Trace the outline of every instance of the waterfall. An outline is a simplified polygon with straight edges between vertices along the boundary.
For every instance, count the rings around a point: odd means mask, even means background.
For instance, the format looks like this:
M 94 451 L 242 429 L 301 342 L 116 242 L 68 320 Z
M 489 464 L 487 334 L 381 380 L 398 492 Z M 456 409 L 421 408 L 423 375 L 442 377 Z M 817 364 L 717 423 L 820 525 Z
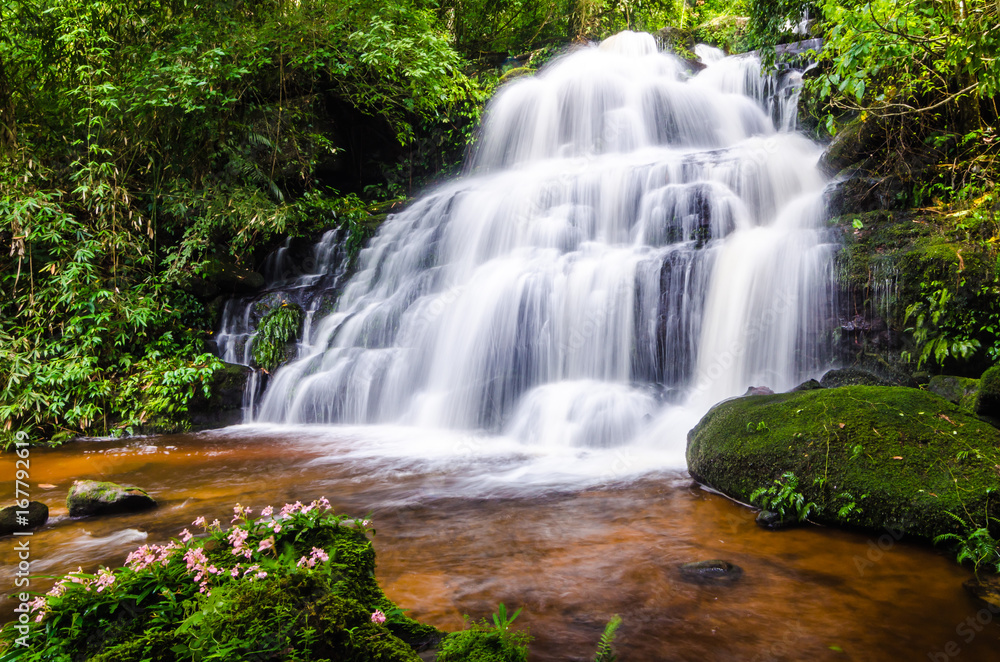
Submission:
M 759 60 L 699 50 L 707 66 L 695 76 L 681 59 L 658 52 L 652 35 L 627 32 L 559 58 L 536 75 L 506 84 L 489 105 L 466 175 L 427 193 L 387 219 L 358 260 L 333 309 L 323 316 L 314 305 L 295 359 L 272 375 L 254 420 L 279 423 L 384 424 L 477 431 L 514 439 L 527 447 L 614 448 L 652 438 L 673 426 L 677 411 L 698 412 L 753 385 L 785 390 L 824 368 L 823 341 L 831 311 L 832 251 L 825 234 L 822 196 L 825 180 L 816 167 L 821 148 L 794 132 L 796 86 L 762 74 Z M 220 346 L 243 333 L 247 325 L 220 333 Z M 317 272 L 298 277 L 309 289 L 315 293 Z

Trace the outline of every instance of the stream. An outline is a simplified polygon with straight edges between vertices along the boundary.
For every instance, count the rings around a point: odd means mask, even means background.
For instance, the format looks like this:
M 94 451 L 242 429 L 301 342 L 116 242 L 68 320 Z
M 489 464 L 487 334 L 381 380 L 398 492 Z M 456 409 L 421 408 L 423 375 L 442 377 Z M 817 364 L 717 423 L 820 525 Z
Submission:
M 31 538 L 34 577 L 122 564 L 129 551 L 144 543 L 164 543 L 200 515 L 227 521 L 236 502 L 254 508 L 327 496 L 338 511 L 373 519 L 379 580 L 388 595 L 416 618 L 443 629 L 460 629 L 465 615 L 487 619 L 500 602 L 525 609 L 516 624 L 530 627 L 532 660 L 591 660 L 605 622 L 617 612 L 624 620 L 615 644 L 622 660 L 921 660 L 955 642 L 962 660 L 995 660 L 1000 633 L 994 622 L 978 632 L 962 622 L 980 612 L 960 584 L 971 576 L 941 551 L 891 538 L 810 526 L 782 532 L 769 532 L 755 525 L 753 511 L 695 485 L 683 471 L 670 470 L 606 479 L 553 475 L 548 465 L 557 458 L 529 457 L 512 445 L 483 452 L 473 437 L 441 439 L 439 453 L 417 455 L 408 429 L 243 426 L 205 433 L 75 443 L 54 450 L 33 449 L 31 463 L 38 498 L 51 506 L 51 521 Z M 146 487 L 161 505 L 146 513 L 70 520 L 63 502 L 72 480 L 84 476 Z M 743 567 L 744 577 L 729 585 L 698 585 L 681 580 L 681 563 L 720 558 Z M 16 559 L 12 544 L 2 546 L 2 582 L 11 587 Z M 600 460 L 612 470 L 641 465 L 641 460 L 619 451 Z M 34 579 L 33 590 L 45 590 L 52 581 Z M 2 458 L 3 471 L 13 471 L 11 457 Z

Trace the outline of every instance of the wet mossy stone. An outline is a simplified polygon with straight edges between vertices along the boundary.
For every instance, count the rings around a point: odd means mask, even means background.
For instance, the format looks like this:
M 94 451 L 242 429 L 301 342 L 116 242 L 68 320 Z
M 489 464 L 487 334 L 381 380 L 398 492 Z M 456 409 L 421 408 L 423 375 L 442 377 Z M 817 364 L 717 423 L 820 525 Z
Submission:
M 30 501 L 26 510 L 14 505 L 0 509 L 0 536 L 8 536 L 17 531 L 27 531 L 39 528 L 45 524 L 49 515 L 49 509 L 44 503 L 37 501 Z M 19 524 L 18 517 L 26 518 Z
M 1000 366 L 994 366 L 983 373 L 979 383 L 979 388 L 974 407 L 976 413 L 994 420 L 1000 419 Z
M 871 372 L 857 368 L 849 367 L 850 368 L 837 369 L 831 370 L 824 374 L 819 384 L 824 388 L 834 388 L 846 386 L 892 386 L 896 384 Z
M 726 584 L 738 580 L 743 574 L 742 568 L 725 560 L 714 560 L 686 563 L 680 566 L 681 577 L 687 581 L 695 583 Z
M 762 527 L 771 530 L 779 530 L 798 526 L 802 523 L 794 513 L 787 513 L 783 516 L 779 513 L 768 510 L 761 510 L 755 518 L 755 522 Z
M 688 435 L 687 460 L 690 473 L 697 480 L 745 503 L 756 489 L 769 487 L 786 472 L 793 472 L 806 502 L 818 504 L 809 519 L 819 523 L 893 531 L 929 539 L 946 532 L 964 534 L 964 526 L 948 513 L 1000 516 L 1000 431 L 933 393 L 902 387 L 853 386 L 728 400 L 711 409 Z
M 791 392 L 796 392 L 814 390 L 820 389 L 824 388 L 819 381 L 813 379 L 807 380 L 809 381 L 804 382 L 793 388 Z
M 126 487 L 115 483 L 89 480 L 79 480 L 74 482 L 67 496 L 66 504 L 71 517 L 79 517 L 144 511 L 157 506 L 156 501 L 143 490 L 136 487 Z
M 967 411 L 974 412 L 979 386 L 979 380 L 955 376 L 939 375 L 930 378 L 927 388 L 928 391 L 940 396 Z

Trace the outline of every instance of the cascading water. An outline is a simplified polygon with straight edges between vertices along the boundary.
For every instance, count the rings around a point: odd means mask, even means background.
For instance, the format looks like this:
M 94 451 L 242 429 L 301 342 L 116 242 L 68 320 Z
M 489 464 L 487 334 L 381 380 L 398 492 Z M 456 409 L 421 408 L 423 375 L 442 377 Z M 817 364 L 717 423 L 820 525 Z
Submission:
M 264 395 L 255 420 L 274 423 L 383 424 L 476 431 L 532 448 L 674 447 L 673 461 L 682 456 L 684 433 L 711 404 L 758 384 L 786 390 L 825 366 L 821 340 L 829 318 L 832 276 L 831 247 L 824 240 L 822 194 L 825 181 L 815 166 L 821 149 L 788 129 L 794 126 L 794 87 L 761 76 L 758 60 L 703 51 L 707 67 L 692 77 L 683 61 L 658 51 L 651 35 L 626 32 L 557 60 L 537 75 L 508 84 L 491 103 L 467 176 L 431 192 L 387 220 L 365 251 L 332 312 L 314 321 L 300 343 L 298 359 L 276 371 Z

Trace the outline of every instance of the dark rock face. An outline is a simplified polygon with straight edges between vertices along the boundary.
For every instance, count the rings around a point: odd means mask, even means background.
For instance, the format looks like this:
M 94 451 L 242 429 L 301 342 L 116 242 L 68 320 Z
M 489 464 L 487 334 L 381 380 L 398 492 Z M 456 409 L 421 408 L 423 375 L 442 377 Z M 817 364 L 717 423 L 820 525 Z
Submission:
M 742 568 L 725 560 L 711 560 L 707 561 L 684 563 L 680 568 L 681 577 L 685 580 L 693 583 L 714 584 L 724 584 L 733 582 L 739 579 L 743 574 Z
M 993 420 L 1000 420 L 1000 366 L 994 366 L 983 373 L 979 383 L 979 388 L 975 403 L 975 413 Z
M 797 392 L 821 389 L 824 388 L 820 383 L 820 382 L 814 379 L 811 379 L 807 381 L 800 384 L 791 390 L 791 392 Z
M 934 394 L 908 387 L 850 386 L 728 400 L 713 407 L 688 435 L 687 460 L 689 471 L 696 480 L 746 504 L 757 489 L 770 487 L 786 471 L 797 477 L 796 500 L 815 504 L 808 518 L 813 522 L 895 532 L 930 539 L 944 533 L 964 534 L 967 527 L 950 513 L 979 513 L 980 519 L 1000 517 L 1000 505 L 994 496 L 1000 459 L 1000 431 Z
M 202 277 L 191 276 L 184 285 L 184 289 L 200 299 L 207 301 L 221 294 L 227 295 L 250 294 L 257 292 L 264 288 L 266 283 L 264 277 L 259 273 L 238 267 L 230 263 L 216 260 L 209 263 Z
M 754 387 L 749 387 L 748 390 L 744 393 L 744 397 L 746 396 L 761 395 L 770 395 L 775 394 L 773 390 L 766 386 L 756 386 Z
M 79 480 L 74 482 L 68 494 L 66 503 L 71 517 L 78 517 L 143 511 L 155 507 L 157 502 L 143 490 L 136 487 L 125 487 L 114 483 L 89 480 Z
M 199 390 L 189 404 L 188 411 L 195 430 L 213 429 L 241 423 L 243 414 L 242 407 L 244 390 L 252 372 L 249 367 L 235 364 L 224 364 L 225 368 L 214 373 L 211 388 L 212 397 L 206 398 Z
M 22 509 L 15 505 L 0 509 L 0 536 L 12 535 L 16 531 L 27 531 L 39 528 L 48 521 L 49 509 L 45 504 L 37 501 L 29 501 L 27 509 Z M 27 510 L 26 514 L 20 515 L 28 520 L 26 525 L 18 524 L 18 512 Z

